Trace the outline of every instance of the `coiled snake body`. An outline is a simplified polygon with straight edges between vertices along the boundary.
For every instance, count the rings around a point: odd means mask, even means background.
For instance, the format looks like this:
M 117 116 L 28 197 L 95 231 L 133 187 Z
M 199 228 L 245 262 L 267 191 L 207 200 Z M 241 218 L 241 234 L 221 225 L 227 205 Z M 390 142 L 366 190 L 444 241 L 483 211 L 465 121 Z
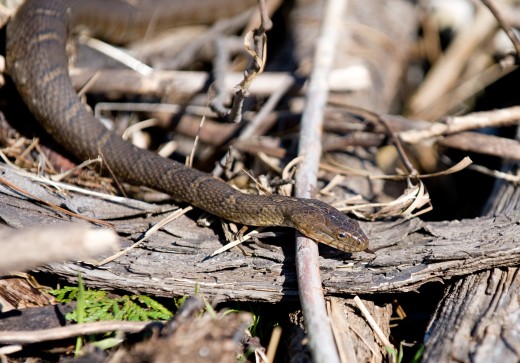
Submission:
M 179 23 L 195 20 L 209 21 L 222 15 L 222 2 L 213 0 L 195 1 L 165 1 L 146 6 L 136 12 L 127 2 L 92 0 L 26 0 L 9 24 L 7 31 L 7 68 L 25 103 L 50 135 L 80 159 L 96 158 L 100 154 L 115 175 L 131 184 L 142 185 L 168 193 L 177 200 L 184 201 L 230 221 L 253 226 L 282 226 L 293 227 L 314 240 L 348 252 L 361 251 L 367 248 L 369 241 L 356 222 L 326 203 L 312 199 L 302 199 L 280 196 L 266 196 L 243 194 L 214 177 L 148 151 L 137 148 L 107 129 L 82 105 L 73 88 L 68 73 L 68 62 L 66 46 L 70 30 L 79 23 L 86 25 L 97 33 L 109 28 L 117 41 L 125 41 L 124 36 L 146 27 L 140 24 L 153 18 L 156 25 L 162 22 Z M 234 11 L 240 11 L 250 4 L 249 0 L 232 1 Z

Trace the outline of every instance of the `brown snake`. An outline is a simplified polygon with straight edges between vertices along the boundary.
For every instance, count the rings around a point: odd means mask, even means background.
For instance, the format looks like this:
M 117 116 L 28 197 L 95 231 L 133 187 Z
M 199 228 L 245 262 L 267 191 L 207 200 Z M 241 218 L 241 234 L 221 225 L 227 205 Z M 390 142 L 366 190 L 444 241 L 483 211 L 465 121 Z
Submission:
M 244 194 L 218 179 L 146 150 L 139 149 L 110 131 L 85 108 L 74 91 L 68 73 L 68 60 L 66 50 L 69 32 L 78 25 L 85 25 L 97 34 L 102 33 L 120 42 L 130 33 L 145 29 L 152 18 L 155 25 L 192 22 L 207 22 L 229 14 L 224 3 L 230 3 L 236 13 L 251 5 L 251 1 L 177 0 L 148 3 L 136 10 L 127 2 L 92 0 L 26 0 L 9 24 L 7 30 L 7 68 L 23 100 L 49 134 L 79 159 L 95 158 L 100 155 L 116 176 L 131 184 L 142 185 L 168 193 L 176 200 L 183 201 L 230 221 L 253 226 L 285 226 L 295 228 L 308 237 L 343 251 L 352 252 L 365 250 L 368 246 L 368 239 L 356 222 L 326 203 L 313 199 L 302 199 L 273 195 L 268 196 Z

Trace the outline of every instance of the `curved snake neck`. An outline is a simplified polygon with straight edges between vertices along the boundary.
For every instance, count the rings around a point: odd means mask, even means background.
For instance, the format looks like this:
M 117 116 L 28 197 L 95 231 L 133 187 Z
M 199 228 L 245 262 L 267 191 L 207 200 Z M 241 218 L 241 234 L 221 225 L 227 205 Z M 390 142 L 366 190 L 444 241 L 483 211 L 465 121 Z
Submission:
M 293 227 L 309 237 L 339 249 L 350 252 L 365 250 L 369 241 L 357 223 L 329 205 L 317 200 L 275 196 L 264 196 L 244 194 L 208 174 L 187 167 L 182 164 L 134 146 L 107 129 L 82 105 L 73 88 L 68 73 L 68 62 L 66 47 L 70 29 L 78 23 L 85 23 L 99 32 L 109 25 L 113 34 L 126 34 L 125 29 L 138 29 L 131 24 L 150 20 L 150 10 L 139 12 L 122 2 L 47 0 L 28 0 L 20 7 L 8 26 L 7 33 L 7 67 L 20 94 L 31 111 L 51 136 L 80 159 L 89 159 L 101 156 L 114 174 L 128 183 L 145 186 L 168 193 L 176 200 L 184 201 L 218 216 L 242 224 L 257 226 L 284 226 Z M 159 23 L 163 22 L 163 15 L 169 22 L 180 23 L 197 16 L 203 16 L 200 20 L 206 22 L 223 15 L 213 7 L 222 10 L 222 3 L 211 0 L 200 6 L 200 1 L 171 1 L 164 1 L 159 18 L 153 18 Z M 250 5 L 249 1 L 235 0 L 233 10 L 237 12 Z M 118 7 L 118 11 L 100 11 L 108 4 Z M 145 8 L 159 9 L 149 4 Z M 110 20 L 106 19 L 105 14 L 110 14 Z M 90 24 L 92 18 L 98 20 Z M 166 9 L 175 9 L 169 13 Z

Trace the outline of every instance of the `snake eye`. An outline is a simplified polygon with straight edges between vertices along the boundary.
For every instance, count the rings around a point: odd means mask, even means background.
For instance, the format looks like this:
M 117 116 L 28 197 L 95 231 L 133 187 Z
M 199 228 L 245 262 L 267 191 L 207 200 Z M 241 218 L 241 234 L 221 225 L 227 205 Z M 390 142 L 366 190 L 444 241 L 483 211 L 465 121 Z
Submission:
M 347 236 L 348 235 L 344 232 L 341 232 L 337 234 L 337 238 L 341 240 L 345 239 Z

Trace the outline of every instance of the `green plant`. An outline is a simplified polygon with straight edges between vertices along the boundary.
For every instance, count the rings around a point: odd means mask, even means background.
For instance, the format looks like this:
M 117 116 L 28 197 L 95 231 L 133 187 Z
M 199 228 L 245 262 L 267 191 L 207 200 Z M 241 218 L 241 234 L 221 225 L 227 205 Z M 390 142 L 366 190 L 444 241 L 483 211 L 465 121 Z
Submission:
M 397 363 L 401 363 L 403 358 L 403 347 L 401 343 L 398 351 L 395 347 L 386 346 L 384 347 L 387 352 L 394 358 L 393 361 Z
M 105 320 L 149 321 L 150 320 L 168 320 L 174 315 L 161 304 L 148 296 L 141 295 L 110 296 L 106 291 L 87 289 L 82 293 L 81 286 L 75 287 L 67 286 L 63 288 L 50 291 L 59 302 L 66 303 L 77 301 L 77 306 L 74 311 L 66 315 L 66 319 L 78 322 L 91 322 Z
M 417 350 L 411 362 L 414 363 L 419 363 L 422 359 L 423 354 L 425 349 L 425 347 L 422 343 Z
M 111 320 L 143 321 L 156 320 L 168 320 L 174 315 L 161 304 L 148 296 L 142 295 L 116 296 L 109 295 L 106 291 L 99 290 L 85 289 L 81 274 L 78 274 L 78 287 L 69 286 L 49 291 L 59 302 L 64 303 L 76 302 L 76 309 L 70 313 L 66 315 L 66 319 L 80 323 Z M 93 341 L 92 344 L 96 345 L 102 349 L 107 349 L 121 343 L 123 339 L 110 335 L 105 335 L 101 340 Z M 83 342 L 82 337 L 77 337 L 75 349 L 75 357 L 80 355 Z

